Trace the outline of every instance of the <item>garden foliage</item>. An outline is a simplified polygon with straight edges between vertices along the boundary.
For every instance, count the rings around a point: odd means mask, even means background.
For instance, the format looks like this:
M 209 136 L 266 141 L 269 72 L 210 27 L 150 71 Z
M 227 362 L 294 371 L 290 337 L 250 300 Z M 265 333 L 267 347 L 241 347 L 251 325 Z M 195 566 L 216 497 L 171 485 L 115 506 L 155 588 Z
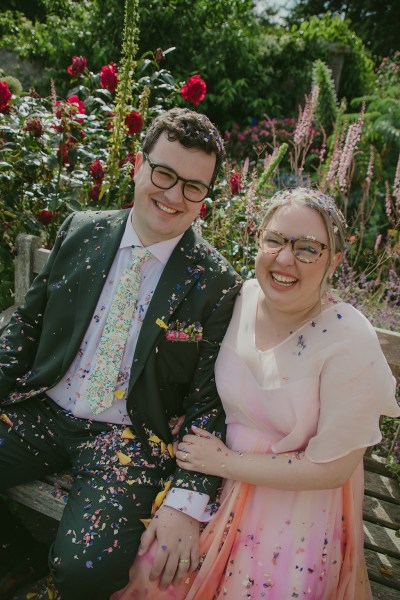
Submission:
M 396 0 L 386 0 L 382 2 L 375 0 L 296 0 L 289 16 L 290 21 L 295 22 L 299 20 L 308 19 L 312 16 L 320 16 L 330 11 L 335 15 L 345 17 L 351 22 L 351 26 L 374 56 L 382 58 L 393 54 L 400 49 L 398 30 L 400 19 L 400 3 Z
M 184 81 L 190 75 L 201 74 L 208 87 L 208 92 L 200 109 L 221 127 L 232 126 L 235 121 L 242 125 L 252 117 L 259 119 L 265 114 L 275 118 L 294 117 L 299 105 L 310 88 L 313 62 L 319 58 L 328 63 L 332 58 L 332 44 L 346 47 L 346 59 L 342 74 L 339 96 L 345 95 L 348 101 L 370 91 L 373 78 L 373 65 L 361 41 L 340 18 L 327 15 L 320 18 L 314 17 L 290 29 L 258 19 L 253 10 L 253 0 L 198 0 L 194 2 L 187 0 L 146 0 L 138 5 L 140 37 L 137 41 L 139 55 L 160 48 L 164 50 L 175 47 L 175 51 L 166 55 L 163 66 L 174 73 L 176 81 Z M 29 21 L 24 2 L 4 2 L 4 8 L 8 5 L 20 6 L 25 12 L 0 11 L 0 46 L 12 49 L 21 57 L 33 61 L 35 77 L 28 81 L 43 95 L 49 94 L 49 79 L 53 79 L 59 94 L 65 96 L 69 89 L 69 79 L 64 68 L 72 55 L 84 55 L 94 73 L 110 62 L 119 63 L 124 17 L 122 2 L 113 2 L 111 11 L 109 0 L 40 0 L 38 17 Z

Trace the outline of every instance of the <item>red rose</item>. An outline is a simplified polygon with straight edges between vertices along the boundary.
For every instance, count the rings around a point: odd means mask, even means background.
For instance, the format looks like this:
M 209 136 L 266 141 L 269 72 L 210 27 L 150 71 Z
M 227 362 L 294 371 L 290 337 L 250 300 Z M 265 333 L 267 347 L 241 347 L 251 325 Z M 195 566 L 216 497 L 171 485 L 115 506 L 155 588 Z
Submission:
M 184 86 L 181 87 L 181 94 L 184 99 L 196 105 L 205 98 L 206 90 L 206 83 L 201 79 L 200 75 L 195 75 L 190 77 Z
M 200 218 L 204 220 L 205 217 L 207 213 L 207 204 L 205 203 L 203 203 L 201 207 L 200 212 L 199 214 Z
M 109 65 L 101 67 L 100 80 L 100 84 L 102 88 L 107 89 L 112 93 L 114 93 L 116 89 L 118 81 L 118 78 L 116 74 L 116 67 L 117 67 L 116 63 L 111 62 Z
M 24 131 L 29 132 L 32 137 L 36 137 L 40 138 L 43 133 L 44 129 L 43 124 L 40 118 L 31 117 L 25 120 Z
M 239 173 L 235 173 L 229 180 L 230 185 L 232 194 L 238 194 L 242 186 L 240 182 L 241 177 Z
M 91 163 L 89 169 L 90 173 L 96 184 L 101 183 L 104 177 L 104 170 L 102 165 L 99 159 L 97 159 Z
M 101 183 L 97 183 L 93 186 L 92 186 L 89 192 L 89 196 L 92 200 L 96 201 L 99 199 L 101 188 Z
M 7 83 L 3 81 L 0 81 L 0 112 L 6 112 L 9 106 L 12 95 L 12 94 Z
M 67 98 L 67 102 L 77 107 L 78 111 L 76 111 L 80 114 L 85 114 L 85 109 L 84 102 L 80 101 L 79 97 L 76 95 L 71 95 L 71 96 Z
M 78 114 L 85 114 L 85 109 L 84 102 L 80 101 L 78 95 L 71 95 L 66 102 L 62 102 L 58 101 L 56 103 L 57 110 L 56 111 L 56 117 L 61 120 L 68 121 Z M 56 127 L 57 131 L 62 132 L 65 127 L 65 121 L 64 123 Z M 77 119 L 78 123 L 83 123 L 83 119 Z
M 41 210 L 37 216 L 37 218 L 43 225 L 47 226 L 53 221 L 57 219 L 59 213 L 56 211 L 50 211 L 43 209 L 45 210 Z
M 72 63 L 69 67 L 68 65 L 67 71 L 70 75 L 75 76 L 82 74 L 86 67 L 86 58 L 82 56 L 73 56 L 72 59 Z
M 125 119 L 125 123 L 128 129 L 128 133 L 132 135 L 138 133 L 142 127 L 143 125 L 143 121 L 141 115 L 136 111 L 131 111 L 131 112 L 127 114 Z

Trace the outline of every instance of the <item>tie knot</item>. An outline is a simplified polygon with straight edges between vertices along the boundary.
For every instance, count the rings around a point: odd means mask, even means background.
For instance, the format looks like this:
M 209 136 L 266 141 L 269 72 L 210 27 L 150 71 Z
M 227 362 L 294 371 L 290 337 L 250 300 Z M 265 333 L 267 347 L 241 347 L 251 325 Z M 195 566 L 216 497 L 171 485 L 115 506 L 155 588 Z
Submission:
M 132 256 L 133 262 L 137 264 L 137 263 L 142 264 L 152 256 L 151 252 L 149 251 L 145 248 L 141 246 L 133 246 L 132 249 Z

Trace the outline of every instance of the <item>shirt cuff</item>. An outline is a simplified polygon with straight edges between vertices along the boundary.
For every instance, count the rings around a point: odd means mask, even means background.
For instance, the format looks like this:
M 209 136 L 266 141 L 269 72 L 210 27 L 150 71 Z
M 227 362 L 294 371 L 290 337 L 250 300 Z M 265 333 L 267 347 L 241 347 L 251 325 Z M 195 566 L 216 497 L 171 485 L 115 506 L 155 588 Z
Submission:
M 210 497 L 206 494 L 190 490 L 173 487 L 168 493 L 163 504 L 179 511 L 201 522 L 208 522 L 211 517 L 211 510 L 208 505 Z

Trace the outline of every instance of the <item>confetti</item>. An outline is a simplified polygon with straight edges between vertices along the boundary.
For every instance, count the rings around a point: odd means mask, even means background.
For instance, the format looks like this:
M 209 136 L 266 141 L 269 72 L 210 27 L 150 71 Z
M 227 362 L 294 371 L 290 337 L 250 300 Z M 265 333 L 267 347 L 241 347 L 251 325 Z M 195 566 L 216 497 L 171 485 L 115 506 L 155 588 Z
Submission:
M 131 462 L 131 458 L 122 452 L 121 451 L 117 451 L 116 454 L 118 457 L 119 461 L 122 465 L 126 465 L 130 463 Z

